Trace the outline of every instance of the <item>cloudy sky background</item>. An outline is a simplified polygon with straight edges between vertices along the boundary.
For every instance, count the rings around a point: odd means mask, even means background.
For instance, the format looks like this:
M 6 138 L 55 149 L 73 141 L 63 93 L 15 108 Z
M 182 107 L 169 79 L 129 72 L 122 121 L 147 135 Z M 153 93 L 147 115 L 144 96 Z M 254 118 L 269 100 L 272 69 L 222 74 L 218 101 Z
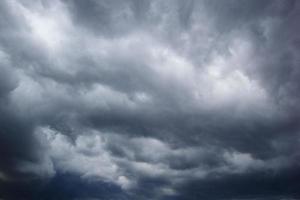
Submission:
M 291 0 L 230 0 L 226 1 L 208 0 L 108 0 L 42 0 L 38 1 L 5 0 L 0 2 L 0 198 L 4 200 L 43 199 L 83 200 L 100 199 L 132 200 L 155 199 L 161 200 L 232 199 L 300 199 L 300 122 L 300 78 L 300 2 Z

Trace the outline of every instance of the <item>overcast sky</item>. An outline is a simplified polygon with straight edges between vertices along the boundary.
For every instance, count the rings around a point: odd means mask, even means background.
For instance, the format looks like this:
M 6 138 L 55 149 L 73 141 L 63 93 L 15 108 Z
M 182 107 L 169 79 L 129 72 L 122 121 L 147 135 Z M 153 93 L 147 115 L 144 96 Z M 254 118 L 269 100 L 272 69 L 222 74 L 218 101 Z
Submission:
M 1 0 L 0 5 L 0 200 L 162 200 L 273 199 L 300 199 L 300 5 L 300 1 L 285 0 L 63 0 Z

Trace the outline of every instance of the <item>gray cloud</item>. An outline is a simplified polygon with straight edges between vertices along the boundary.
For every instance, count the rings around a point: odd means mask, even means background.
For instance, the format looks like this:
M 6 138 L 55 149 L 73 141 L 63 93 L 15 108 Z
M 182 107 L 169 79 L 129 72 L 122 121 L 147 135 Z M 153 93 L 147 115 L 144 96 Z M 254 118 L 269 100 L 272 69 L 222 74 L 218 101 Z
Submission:
M 29 199 L 47 198 L 52 199 L 95 199 L 99 198 L 134 199 L 161 199 L 280 198 L 298 198 L 300 193 L 296 189 L 299 166 L 298 158 L 299 134 L 299 33 L 298 23 L 299 15 L 299 2 L 290 0 L 286 1 L 184 1 L 98 1 L 57 0 L 53 1 L 5 1 L 0 3 L 0 113 L 0 187 L 0 199 L 22 199 L 20 195 L 13 194 L 13 187 Z M 108 188 L 107 191 L 95 192 L 98 187 Z M 211 188 L 216 188 L 217 195 L 212 194 Z M 48 195 L 57 192 L 63 196 Z

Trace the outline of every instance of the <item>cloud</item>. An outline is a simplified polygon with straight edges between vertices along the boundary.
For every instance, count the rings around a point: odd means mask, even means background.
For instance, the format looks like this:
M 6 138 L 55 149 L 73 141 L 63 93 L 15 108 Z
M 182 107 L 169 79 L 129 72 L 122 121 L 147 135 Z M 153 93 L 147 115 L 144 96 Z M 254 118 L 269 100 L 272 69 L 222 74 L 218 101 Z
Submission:
M 0 187 L 0 199 L 21 199 L 13 193 L 13 188 L 20 190 L 20 194 L 32 199 L 43 198 L 53 192 L 63 196 L 50 195 L 47 199 L 91 199 L 103 198 L 144 199 L 246 198 L 295 197 L 300 195 L 293 186 L 298 175 L 299 117 L 299 83 L 298 79 L 299 53 L 299 4 L 295 1 L 231 1 L 227 2 L 211 1 L 185 1 L 167 0 L 140 1 L 130 0 L 122 1 L 66 0 L 22 2 L 15 0 L 0 3 L 0 123 Z M 211 194 L 211 188 L 216 188 L 217 195 Z M 95 192 L 99 186 L 108 189 Z M 252 188 L 255 183 L 262 189 Z

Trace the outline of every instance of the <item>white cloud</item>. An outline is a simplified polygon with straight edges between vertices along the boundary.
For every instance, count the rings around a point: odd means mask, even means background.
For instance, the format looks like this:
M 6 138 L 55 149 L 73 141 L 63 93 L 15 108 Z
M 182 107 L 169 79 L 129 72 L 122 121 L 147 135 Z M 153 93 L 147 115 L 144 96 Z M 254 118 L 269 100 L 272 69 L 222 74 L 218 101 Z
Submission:
M 63 3 L 57 0 L 46 3 L 47 7 L 46 8 L 42 2 L 38 2 L 28 8 L 20 3 L 14 2 L 14 6 L 19 12 L 23 14 L 25 19 L 32 31 L 33 40 L 35 40 L 51 51 L 58 51 L 62 46 L 67 41 L 70 36 L 68 32 L 71 26 L 71 22 L 68 15 L 68 11 Z

